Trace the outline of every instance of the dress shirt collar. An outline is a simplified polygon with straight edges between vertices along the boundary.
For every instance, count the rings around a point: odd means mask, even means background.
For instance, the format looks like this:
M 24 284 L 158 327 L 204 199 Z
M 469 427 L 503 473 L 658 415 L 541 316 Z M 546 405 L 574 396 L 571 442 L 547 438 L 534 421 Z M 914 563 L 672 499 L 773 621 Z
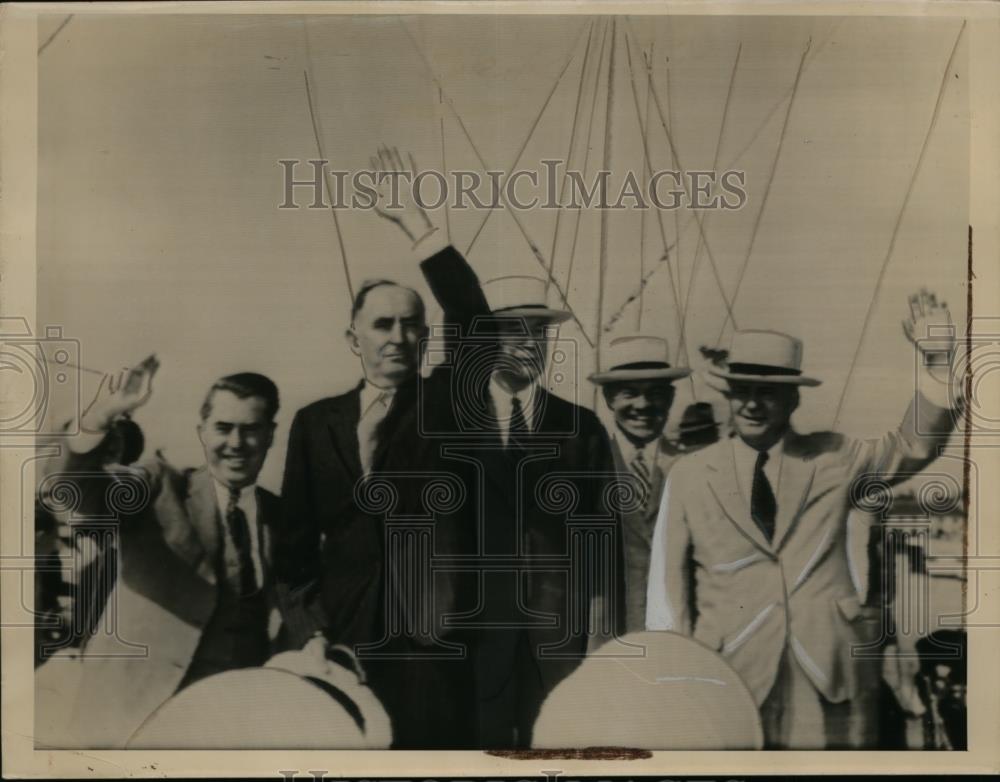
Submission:
M 748 501 L 750 496 L 756 462 L 760 452 L 745 442 L 737 435 L 732 438 L 737 474 L 741 489 Z M 787 435 L 767 449 L 768 458 L 764 465 L 763 471 L 771 485 L 773 491 L 777 494 L 780 482 L 781 470 Z
M 639 450 L 642 450 L 644 461 L 651 468 L 655 465 L 662 438 L 658 437 L 654 439 L 640 448 L 638 447 L 616 426 L 613 436 L 619 448 L 623 460 L 626 465 L 630 465 Z
M 514 394 L 509 391 L 498 382 L 494 373 L 489 380 L 489 393 L 497 420 L 499 424 L 504 442 L 506 443 L 512 406 L 512 400 L 515 395 L 521 402 L 522 410 L 528 430 L 533 431 L 535 427 L 534 415 L 536 399 L 540 392 L 540 388 L 537 380 Z
M 251 559 L 253 563 L 255 580 L 258 587 L 264 583 L 264 560 L 262 555 L 256 489 L 254 484 L 241 488 L 237 505 L 243 512 L 247 522 L 251 545 Z M 222 520 L 226 547 L 232 546 L 231 535 L 225 522 L 226 511 L 228 506 L 230 491 L 228 487 L 213 478 L 213 485 L 215 489 L 220 515 Z
M 390 406 L 397 389 L 394 387 L 383 388 L 376 385 L 365 379 L 362 384 L 360 391 L 360 417 L 363 417 L 380 396 L 384 396 L 386 407 Z
M 239 498 L 237 504 L 242 509 L 250 521 L 256 518 L 256 488 L 255 484 L 251 484 L 240 489 Z M 230 488 L 213 477 L 213 485 L 215 489 L 220 511 L 224 514 L 229 502 Z

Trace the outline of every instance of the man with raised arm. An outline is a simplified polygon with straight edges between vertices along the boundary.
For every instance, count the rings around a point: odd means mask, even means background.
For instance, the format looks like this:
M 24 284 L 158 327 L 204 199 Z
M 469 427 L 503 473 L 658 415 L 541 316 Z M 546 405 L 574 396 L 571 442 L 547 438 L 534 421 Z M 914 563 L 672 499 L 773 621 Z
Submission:
M 246 372 L 221 377 L 208 388 L 195 427 L 204 452 L 204 464 L 180 471 L 158 455 L 128 467 L 105 464 L 106 440 L 116 421 L 133 413 L 148 401 L 159 362 L 152 356 L 128 372 L 119 386 L 105 375 L 96 398 L 82 416 L 80 434 L 68 439 L 58 458 L 47 461 L 39 488 L 39 502 L 61 521 L 70 524 L 109 518 L 116 520 L 119 573 L 105 607 L 102 628 L 115 627 L 115 633 L 97 632 L 83 644 L 74 698 L 58 687 L 61 729 L 52 722 L 53 710 L 41 710 L 38 727 L 42 740 L 63 746 L 120 749 L 146 718 L 174 693 L 208 676 L 234 669 L 263 665 L 273 652 L 279 624 L 271 564 L 271 539 L 281 509 L 278 498 L 255 483 L 272 442 L 279 402 L 276 384 L 261 374 Z M 40 675 L 69 670 L 67 660 L 53 660 L 40 670 Z
M 668 479 L 654 534 L 647 603 L 647 629 L 686 633 L 722 655 L 745 681 L 759 706 L 767 748 L 815 749 L 856 747 L 867 740 L 858 734 L 863 659 L 852 652 L 875 640 L 850 574 L 847 544 L 847 519 L 854 502 L 873 483 L 894 484 L 930 463 L 955 424 L 955 404 L 948 381 L 954 337 L 947 308 L 926 290 L 911 298 L 911 318 L 904 322 L 904 331 L 917 350 L 917 392 L 899 427 L 878 439 L 862 440 L 831 432 L 797 433 L 790 423 L 802 389 L 821 382 L 802 373 L 802 342 L 788 335 L 770 331 L 737 331 L 725 367 L 708 370 L 729 401 L 735 435 L 676 463 Z

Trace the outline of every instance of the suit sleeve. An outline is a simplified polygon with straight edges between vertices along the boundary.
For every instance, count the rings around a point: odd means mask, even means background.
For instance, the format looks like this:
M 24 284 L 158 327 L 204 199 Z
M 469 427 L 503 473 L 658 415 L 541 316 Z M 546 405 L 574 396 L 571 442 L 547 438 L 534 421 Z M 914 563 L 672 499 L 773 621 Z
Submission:
M 422 262 L 421 266 L 426 280 L 437 302 L 443 310 L 445 325 L 456 326 L 466 335 L 476 316 L 488 315 L 490 311 L 476 274 L 463 256 L 453 246 L 449 246 Z
M 143 498 L 149 503 L 158 494 L 162 485 L 163 473 L 160 459 L 150 459 L 134 467 L 105 468 L 107 437 L 96 434 L 81 434 L 60 443 L 56 454 L 42 462 L 35 497 L 61 523 L 84 523 L 90 519 L 137 512 L 138 508 L 130 507 Z M 116 484 L 124 484 L 125 488 L 121 490 Z
M 690 598 L 689 589 L 690 547 L 691 543 L 689 527 L 676 481 L 677 469 L 671 471 L 662 495 L 659 513 L 655 524 L 651 547 L 650 568 L 647 587 L 646 630 L 669 630 L 687 635 L 692 633 L 689 605 Z
M 589 474 L 601 477 L 597 480 L 588 480 L 590 490 L 595 493 L 590 500 L 592 511 L 596 517 L 610 512 L 613 525 L 613 543 L 610 578 L 599 574 L 590 599 L 591 611 L 590 623 L 591 636 L 590 649 L 595 648 L 608 639 L 608 633 L 618 636 L 625 632 L 626 618 L 626 582 L 623 526 L 621 508 L 614 499 L 619 494 L 611 484 L 618 479 L 607 433 L 596 417 L 588 412 L 587 416 L 590 445 Z
M 47 532 L 56 547 L 71 559 L 71 574 L 65 583 L 62 576 L 46 581 L 45 586 L 69 594 L 74 638 L 84 641 L 97 627 L 97 621 L 103 612 L 116 575 L 116 543 L 105 538 L 106 531 L 87 529 L 89 521 L 98 520 L 103 528 L 111 518 L 131 526 L 139 522 L 138 514 L 154 501 L 162 486 L 162 471 L 157 460 L 149 460 L 141 466 L 114 469 L 105 466 L 108 439 L 106 434 L 91 433 L 78 435 L 60 443 L 54 456 L 42 462 L 36 494 L 36 520 L 50 523 Z M 46 593 L 38 596 L 41 605 L 51 603 L 53 596 Z
M 923 371 L 917 378 L 920 385 L 898 428 L 877 439 L 850 441 L 855 474 L 867 473 L 891 484 L 905 480 L 924 468 L 937 457 L 939 447 L 945 444 L 953 428 L 962 405 L 960 400 L 954 409 L 949 404 L 948 385 Z
M 309 492 L 309 465 L 307 439 L 307 425 L 301 411 L 294 418 L 290 431 L 283 479 L 281 503 L 282 511 L 275 537 L 275 577 L 278 582 L 293 590 L 302 588 L 316 578 L 320 570 L 320 531 L 316 514 Z
M 308 448 L 308 423 L 300 410 L 294 419 L 290 430 L 282 488 L 280 517 L 275 529 L 274 550 L 274 564 L 275 596 L 284 625 L 283 636 L 284 648 L 300 649 L 315 632 L 326 629 L 328 622 L 322 604 L 322 596 L 320 591 L 321 557 L 321 530 L 310 492 L 310 470 Z

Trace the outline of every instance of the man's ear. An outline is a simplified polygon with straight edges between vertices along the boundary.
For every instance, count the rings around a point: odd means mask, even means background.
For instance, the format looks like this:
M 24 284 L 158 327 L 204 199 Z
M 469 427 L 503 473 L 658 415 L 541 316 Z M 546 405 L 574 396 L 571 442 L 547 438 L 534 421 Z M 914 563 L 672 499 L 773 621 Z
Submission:
M 352 353 L 357 356 L 361 354 L 359 341 L 355 330 L 353 326 L 352 326 L 345 330 L 345 339 Z
M 200 442 L 204 447 L 204 438 L 203 434 L 204 426 L 204 421 L 200 419 L 196 426 L 196 431 Z

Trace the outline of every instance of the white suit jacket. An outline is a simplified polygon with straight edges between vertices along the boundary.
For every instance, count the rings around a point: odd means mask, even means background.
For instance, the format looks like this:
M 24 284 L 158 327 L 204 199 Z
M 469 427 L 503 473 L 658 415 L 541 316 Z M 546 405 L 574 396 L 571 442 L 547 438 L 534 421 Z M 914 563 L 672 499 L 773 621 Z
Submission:
M 857 672 L 850 646 L 864 642 L 860 602 L 850 574 L 846 541 L 848 514 L 870 475 L 887 484 L 902 480 L 934 459 L 940 439 L 952 429 L 952 412 L 921 398 L 908 411 L 899 429 L 875 440 L 859 440 L 828 432 L 802 435 L 792 432 L 785 439 L 780 485 L 776 487 L 777 513 L 773 540 L 769 543 L 752 519 L 749 506 L 737 483 L 733 439 L 722 440 L 672 465 L 654 533 L 647 599 L 646 629 L 682 632 L 721 653 L 744 679 L 759 705 L 765 700 L 775 680 L 782 655 L 787 647 L 819 690 L 831 703 L 850 699 L 857 690 Z M 694 595 L 689 594 L 693 568 Z

